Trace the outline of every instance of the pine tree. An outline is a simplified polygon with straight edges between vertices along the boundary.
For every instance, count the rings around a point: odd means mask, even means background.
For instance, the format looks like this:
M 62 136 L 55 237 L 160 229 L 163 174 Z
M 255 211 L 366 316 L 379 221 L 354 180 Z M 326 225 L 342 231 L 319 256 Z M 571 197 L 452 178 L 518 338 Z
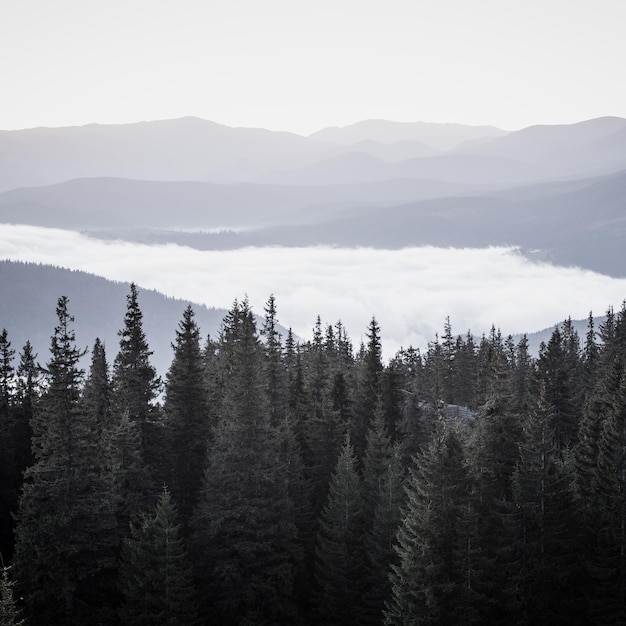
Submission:
M 170 473 L 168 480 L 175 500 L 178 506 L 183 524 L 187 524 L 198 497 L 206 462 L 207 447 L 210 431 L 208 396 L 204 375 L 204 369 L 199 330 L 195 321 L 192 307 L 188 306 L 176 332 L 176 341 L 173 346 L 174 357 L 167 375 L 165 389 L 164 412 L 169 435 Z
M 396 625 L 430 624 L 437 625 L 479 623 L 478 609 L 482 599 L 478 592 L 479 556 L 470 487 L 467 477 L 462 443 L 454 429 L 445 429 L 440 424 L 430 447 L 417 458 L 407 486 L 407 504 L 397 537 L 398 564 L 393 566 L 391 573 L 392 597 L 385 613 L 385 623 Z
M 19 497 L 22 488 L 24 471 L 35 462 L 31 447 L 33 411 L 39 397 L 40 389 L 39 371 L 35 362 L 37 355 L 33 353 L 30 343 L 27 341 L 20 356 L 20 360 L 14 380 L 16 387 L 12 390 L 8 418 L 4 425 L 7 429 L 2 435 L 3 442 L 0 446 L 2 450 L 2 464 L 4 476 L 0 480 L 5 496 L 3 512 L 0 517 L 4 517 L 2 537 L 0 541 L 0 552 L 8 562 L 12 558 L 14 539 L 14 516 L 18 511 Z
M 441 345 L 443 361 L 443 397 L 446 403 L 456 403 L 456 382 L 457 378 L 456 365 L 456 343 L 452 333 L 450 318 L 446 317 Z
M 567 446 L 576 442 L 583 401 L 581 375 L 582 371 L 579 338 L 569 318 L 555 329 L 547 345 L 541 345 L 538 363 L 538 371 L 540 379 L 546 389 L 546 400 L 551 407 L 554 423 L 555 446 L 559 452 Z
M 154 401 L 160 387 L 160 381 L 150 361 L 151 353 L 143 329 L 143 314 L 139 306 L 137 286 L 132 282 L 127 299 L 127 306 L 123 329 L 119 331 L 120 347 L 114 361 L 111 398 L 114 422 L 110 438 L 116 443 L 110 447 L 115 456 L 111 463 L 116 469 L 116 484 L 121 508 L 118 512 L 120 529 L 127 527 L 130 517 L 138 508 L 153 506 L 156 491 L 154 485 L 156 474 L 164 475 L 163 460 L 165 456 L 163 430 Z
M 610 394 L 605 399 L 604 418 L 597 444 L 596 466 L 591 495 L 588 501 L 587 516 L 592 538 L 589 559 L 590 571 L 595 581 L 591 598 L 591 611 L 593 619 L 599 624 L 618 624 L 626 621 L 626 409 L 626 367 L 620 358 L 615 358 L 606 387 Z
M 400 446 L 397 444 L 389 450 L 386 465 L 382 472 L 376 501 L 371 522 L 366 531 L 365 542 L 366 564 L 367 573 L 364 603 L 366 622 L 380 625 L 386 604 L 391 600 L 391 583 L 389 577 L 390 566 L 398 564 L 398 556 L 395 550 L 396 534 L 401 521 L 405 498 L 404 483 L 405 473 Z
M 359 366 L 359 372 L 357 383 L 354 412 L 351 427 L 351 436 L 357 458 L 362 463 L 365 452 L 367 432 L 374 416 L 374 412 L 381 395 L 381 379 L 383 371 L 382 350 L 380 335 L 380 328 L 375 318 L 371 319 L 366 336 L 368 341 Z
M 500 330 L 492 326 L 488 337 L 483 336 L 478 349 L 477 358 L 477 380 L 475 396 L 475 402 L 479 407 L 497 399 L 501 403 L 508 392 L 509 365 L 505 348 Z
M 221 624 L 235 624 L 240 622 L 285 624 L 292 622 L 295 616 L 295 607 L 292 597 L 295 531 L 293 507 L 289 497 L 289 468 L 282 463 L 279 439 L 269 420 L 265 390 L 263 348 L 258 338 L 254 319 L 248 304 L 245 300 L 242 304 L 236 302 L 225 319 L 221 342 L 224 377 L 223 401 L 209 453 L 209 462 L 204 477 L 198 504 L 192 518 L 192 543 L 197 575 L 202 585 L 201 590 L 206 599 L 205 610 L 213 614 Z
M 91 365 L 82 392 L 82 402 L 84 410 L 93 420 L 100 438 L 104 439 L 106 431 L 110 430 L 112 426 L 111 393 L 111 384 L 105 348 L 97 337 L 92 350 Z
M 456 375 L 455 386 L 455 402 L 461 406 L 474 407 L 474 397 L 477 374 L 476 351 L 473 337 L 469 330 L 464 341 L 459 335 L 456 342 L 455 353 L 454 370 Z
M 301 359 L 302 371 L 301 389 L 306 393 L 306 401 L 299 403 L 301 414 L 297 424 L 305 475 L 310 487 L 312 514 L 316 524 L 327 496 L 330 477 L 334 469 L 344 435 L 349 427 L 348 420 L 352 414 L 349 384 L 343 371 L 339 370 L 333 373 L 331 369 L 328 345 L 324 343 L 319 316 L 314 329 L 313 341 L 304 347 Z M 314 533 L 310 538 L 313 542 Z M 313 549 L 312 543 L 308 546 Z
M 590 312 L 588 318 L 587 332 L 582 355 L 582 363 L 584 388 L 589 394 L 595 386 L 600 350 L 596 338 L 597 336 L 593 314 Z
M 27 341 L 20 355 L 20 362 L 17 369 L 17 383 L 16 398 L 17 410 L 14 435 L 14 443 L 19 464 L 20 474 L 35 461 L 31 449 L 33 411 L 41 393 L 40 371 L 37 365 L 37 354 L 33 352 L 31 344 Z
M 559 452 L 554 435 L 555 424 L 552 405 L 541 394 L 536 412 L 527 417 L 525 424 L 525 438 L 521 448 L 521 458 L 513 479 L 514 485 L 514 499 L 520 516 L 518 524 L 518 541 L 521 556 L 518 582 L 521 598 L 521 624 L 565 624 L 586 623 L 575 582 L 580 574 L 576 554 L 578 540 L 573 499 L 570 487 L 573 478 L 569 468 Z
M 83 373 L 78 364 L 83 352 L 76 347 L 71 315 L 67 311 L 68 299 L 62 296 L 57 305 L 58 324 L 51 340 L 51 357 L 47 367 L 47 389 L 35 413 L 33 421 L 33 449 L 35 464 L 27 470 L 17 518 L 15 568 L 21 591 L 26 600 L 30 620 L 34 623 L 84 623 L 88 612 L 90 623 L 108 622 L 107 612 L 99 610 L 102 599 L 99 581 L 104 571 L 111 566 L 114 553 L 114 518 L 110 485 L 99 462 L 100 439 L 96 425 L 80 408 L 80 389 Z
M 120 613 L 123 624 L 130 626 L 156 626 L 161 624 L 171 626 L 192 626 L 199 623 L 196 593 L 193 584 L 191 565 L 184 544 L 176 510 L 168 491 L 164 488 L 153 512 L 138 512 L 130 527 L 130 536 L 124 539 L 120 564 L 119 583 L 123 598 Z
M 384 475 L 389 465 L 392 454 L 391 440 L 385 427 L 382 408 L 379 402 L 367 435 L 367 442 L 363 465 L 363 486 L 364 516 L 366 527 L 370 528 L 373 521 L 374 511 L 380 499 Z
M 127 306 L 123 329 L 119 331 L 120 339 L 120 348 L 114 362 L 113 383 L 113 408 L 117 416 L 127 415 L 130 420 L 138 424 L 140 436 L 141 454 L 147 464 L 153 463 L 158 464 L 158 447 L 155 442 L 156 437 L 156 412 L 153 403 L 160 389 L 160 381 L 154 368 L 150 362 L 151 353 L 143 329 L 143 315 L 138 302 L 138 291 L 136 285 L 132 282 L 127 299 Z
M 527 336 L 523 335 L 516 346 L 514 362 L 510 380 L 511 390 L 509 396 L 509 405 L 510 411 L 519 416 L 524 416 L 533 410 L 537 395 L 537 383 L 536 364 L 529 351 L 529 344 Z
M 356 460 L 349 436 L 346 436 L 330 485 L 327 503 L 322 512 L 319 531 L 317 536 L 315 576 L 319 589 L 317 601 L 320 624 L 349 624 L 360 623 L 362 610 L 362 597 L 365 577 L 364 556 L 363 500 L 361 494 L 361 487 Z
M 11 347 L 6 328 L 0 334 L 0 449 L 2 453 L 0 457 L 0 554 L 4 554 L 9 558 L 12 551 L 12 533 L 13 529 L 12 516 L 14 512 L 21 481 L 18 472 L 18 462 L 16 455 L 14 436 L 15 407 L 14 390 L 15 371 L 13 367 L 14 351 Z
M 283 362 L 281 336 L 278 330 L 277 312 L 275 298 L 271 295 L 265 307 L 265 317 L 261 335 L 264 339 L 265 366 L 266 372 L 266 391 L 271 424 L 275 426 L 282 424 L 286 415 L 288 402 L 287 381 L 287 371 Z

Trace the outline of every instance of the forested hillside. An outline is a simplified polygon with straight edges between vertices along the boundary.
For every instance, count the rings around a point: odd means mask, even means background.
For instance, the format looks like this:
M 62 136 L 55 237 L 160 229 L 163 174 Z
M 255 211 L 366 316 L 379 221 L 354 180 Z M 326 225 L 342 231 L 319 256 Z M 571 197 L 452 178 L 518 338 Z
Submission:
M 0 581 L 3 623 L 54 624 L 534 624 L 624 624 L 626 614 L 626 305 L 616 314 L 610 309 L 597 329 L 590 314 L 587 334 L 580 338 L 569 319 L 558 326 L 534 359 L 525 336 L 517 342 L 494 329 L 485 337 L 455 336 L 448 320 L 424 352 L 408 348 L 384 364 L 377 320 L 368 325 L 365 344 L 353 346 L 342 324 L 313 321 L 312 337 L 302 341 L 279 333 L 276 301 L 270 296 L 259 328 L 247 300 L 234 303 L 215 338 L 202 340 L 192 306 L 186 307 L 175 330 L 173 360 L 163 381 L 154 368 L 138 289 L 131 284 L 128 297 L 116 349 L 94 337 L 87 370 L 80 369 L 82 350 L 75 340 L 72 300 L 59 297 L 48 352 L 35 363 L 31 344 L 13 346 L 10 327 L 0 334 L 0 548 L 7 569 Z
M 125 310 L 125 296 L 129 287 L 129 283 L 115 282 L 89 273 L 48 265 L 0 260 L 0 326 L 11 330 L 12 344 L 19 347 L 29 340 L 42 365 L 46 361 L 50 340 L 50 335 L 56 320 L 54 306 L 59 294 L 65 294 L 72 302 L 72 313 L 76 319 L 75 329 L 77 343 L 82 350 L 97 336 L 108 349 L 114 350 L 119 342 L 118 333 Z M 156 291 L 144 289 L 142 293 L 143 306 L 146 312 L 143 322 L 146 334 L 151 337 L 152 363 L 161 377 L 165 374 L 171 360 L 172 352 L 171 344 L 175 336 L 175 328 L 182 311 L 190 302 L 166 296 Z M 217 335 L 223 317 L 226 311 L 194 304 L 198 323 L 205 334 Z

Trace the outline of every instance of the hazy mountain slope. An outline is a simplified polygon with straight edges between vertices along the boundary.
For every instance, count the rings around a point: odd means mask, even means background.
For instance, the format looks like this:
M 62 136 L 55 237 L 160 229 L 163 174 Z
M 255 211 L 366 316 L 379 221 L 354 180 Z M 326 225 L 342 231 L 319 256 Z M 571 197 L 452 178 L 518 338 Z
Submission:
M 377 203 L 397 203 L 457 193 L 470 193 L 474 185 L 454 185 L 438 181 L 406 180 L 375 181 L 354 185 L 287 186 L 243 184 L 217 184 L 198 182 L 141 181 L 109 178 L 74 180 L 49 186 L 21 188 L 0 193 L 0 222 L 77 229 L 149 228 L 195 228 L 206 229 L 263 226 L 271 223 L 316 221 L 348 207 Z
M 365 154 L 389 162 L 396 162 L 409 159 L 434 156 L 442 152 L 422 142 L 413 140 L 407 140 L 397 141 L 393 143 L 383 143 L 371 139 L 367 139 L 352 144 L 339 146 L 329 149 L 329 157 L 336 156 L 347 153 L 353 152 Z
M 487 155 L 444 154 L 435 156 L 410 159 L 394 162 L 388 162 L 370 155 L 352 152 L 316 162 L 302 167 L 272 172 L 261 176 L 261 181 L 272 184 L 301 185 L 342 184 L 355 184 L 363 182 L 406 178 L 413 179 L 430 179 L 457 184 L 496 185 L 516 184 L 547 179 L 555 176 L 555 172 L 551 169 L 509 158 Z
M 523 160 L 553 169 L 559 175 L 601 174 L 626 168 L 626 119 L 614 117 L 604 117 L 569 125 L 533 126 L 503 136 L 480 142 L 469 142 L 457 148 L 456 153 L 491 155 L 489 156 Z
M 481 247 L 493 245 L 521 246 L 536 258 L 567 265 L 577 265 L 614 276 L 626 276 L 626 172 L 600 178 L 517 188 L 494 193 L 490 196 L 460 196 L 429 199 L 395 206 L 363 206 L 345 210 L 337 217 L 330 215 L 324 220 L 304 225 L 284 225 L 237 233 L 169 233 L 152 230 L 111 234 L 146 243 L 163 243 L 169 241 L 202 249 L 224 249 L 248 246 L 278 245 L 297 246 L 324 245 L 347 246 L 367 246 L 393 248 L 424 245 L 463 247 Z M 106 238 L 112 233 L 100 233 Z
M 325 129 L 306 138 L 295 134 L 247 128 L 231 128 L 196 118 L 178 119 L 122 125 L 92 125 L 77 127 L 0 131 L 0 191 L 27 186 L 42 186 L 78 178 L 109 177 L 166 181 L 247 182 L 310 185 L 343 184 L 402 178 L 424 178 L 474 184 L 517 183 L 550 178 L 608 173 L 626 167 L 626 121 L 619 118 L 602 118 L 565 126 L 537 126 L 510 133 L 491 127 L 473 127 L 453 124 L 401 123 L 371 120 L 339 129 Z
M 63 295 L 70 297 L 69 311 L 75 318 L 76 339 L 79 346 L 91 349 L 97 336 L 105 343 L 109 362 L 112 363 L 119 347 L 118 330 L 122 328 L 129 285 L 110 281 L 87 273 L 34 264 L 0 261 L 0 328 L 6 328 L 16 354 L 29 339 L 38 354 L 38 360 L 43 365 L 49 358 L 50 338 L 57 322 L 55 311 L 58 298 Z M 139 287 L 139 303 L 144 315 L 144 328 L 149 345 L 154 353 L 152 360 L 160 375 L 165 375 L 173 354 L 170 344 L 174 341 L 176 329 L 188 302 L 169 298 L 157 292 Z M 193 304 L 203 338 L 209 335 L 216 337 L 226 311 Z M 84 367 L 90 362 L 87 357 Z
M 504 135 L 508 132 L 492 126 L 471 126 L 456 124 L 441 124 L 422 122 L 406 123 L 375 119 L 358 122 L 344 127 L 329 127 L 313 133 L 310 138 L 340 145 L 349 145 L 368 140 L 372 140 L 385 144 L 390 144 L 401 141 L 418 141 L 437 150 L 449 150 L 464 142 L 481 138 L 490 138 Z
M 250 174 L 302 160 L 307 161 L 316 158 L 329 148 L 325 144 L 290 133 L 269 131 L 262 129 L 232 128 L 197 118 L 179 119 L 121 125 L 90 125 L 79 127 L 45 128 L 11 131 L 0 131 L 0 168 L 0 190 L 26 186 L 51 184 L 77 178 L 102 176 L 156 180 L 196 180 L 245 179 Z

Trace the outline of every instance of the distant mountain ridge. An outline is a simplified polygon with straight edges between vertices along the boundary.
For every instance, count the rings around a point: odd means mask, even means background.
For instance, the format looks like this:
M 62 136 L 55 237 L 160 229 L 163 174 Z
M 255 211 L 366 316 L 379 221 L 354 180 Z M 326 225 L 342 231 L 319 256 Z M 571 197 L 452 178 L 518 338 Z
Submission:
M 315 211 L 309 206 L 280 223 L 240 231 L 204 232 L 181 232 L 145 227 L 137 229 L 114 228 L 90 232 L 93 237 L 122 239 L 148 244 L 176 243 L 200 249 L 231 249 L 252 246 L 306 246 L 325 245 L 349 247 L 366 246 L 391 249 L 414 246 L 469 247 L 479 248 L 493 245 L 518 247 L 531 258 L 563 265 L 584 267 L 611 276 L 626 277 L 626 171 L 607 176 L 487 190 L 475 189 L 448 196 L 433 196 L 406 203 L 322 207 Z
M 396 122 L 379 119 L 372 119 L 362 121 L 343 127 L 328 127 L 314 133 L 308 137 L 318 140 L 341 145 L 351 145 L 368 140 L 372 140 L 384 144 L 391 144 L 404 141 L 418 141 L 438 151 L 445 151 L 450 150 L 467 141 L 485 138 L 492 138 L 505 135 L 509 132 L 492 126 L 473 126 L 449 123 L 405 122 Z
M 568 125 L 534 126 L 511 132 L 489 126 L 393 122 L 368 120 L 341 128 L 325 128 L 309 136 L 260 129 L 234 128 L 195 118 L 138 123 L 0 132 L 0 222 L 93 231 L 94 236 L 119 236 L 126 239 L 192 241 L 195 246 L 223 248 L 241 245 L 371 245 L 397 248 L 406 245 L 516 245 L 529 250 L 535 257 L 621 276 L 626 272 L 626 194 L 623 186 L 626 169 L 626 118 L 604 117 Z M 204 231 L 229 230 L 228 234 L 185 234 L 187 230 Z
M 108 177 L 163 181 L 241 182 L 271 182 L 277 184 L 320 184 L 361 182 L 366 180 L 398 178 L 440 178 L 447 181 L 466 182 L 473 174 L 470 159 L 490 159 L 495 168 L 488 180 L 470 182 L 508 183 L 560 177 L 608 173 L 626 168 L 626 120 L 614 117 L 600 118 L 569 125 L 537 126 L 510 132 L 490 126 L 469 126 L 457 124 L 408 123 L 368 120 L 341 128 L 325 128 L 307 137 L 292 133 L 250 128 L 233 128 L 198 118 L 186 118 L 119 125 L 104 125 L 0 131 L 0 192 L 16 188 L 55 184 L 78 178 Z M 352 158 L 353 166 L 347 178 L 341 178 L 332 166 L 332 159 Z M 523 177 L 502 177 L 501 169 L 510 161 L 526 168 Z M 331 160 L 328 173 L 308 182 L 307 171 Z M 437 158 L 442 158 L 442 167 L 434 167 Z M 361 155 L 362 171 L 354 155 Z M 374 172 L 372 159 L 379 161 Z

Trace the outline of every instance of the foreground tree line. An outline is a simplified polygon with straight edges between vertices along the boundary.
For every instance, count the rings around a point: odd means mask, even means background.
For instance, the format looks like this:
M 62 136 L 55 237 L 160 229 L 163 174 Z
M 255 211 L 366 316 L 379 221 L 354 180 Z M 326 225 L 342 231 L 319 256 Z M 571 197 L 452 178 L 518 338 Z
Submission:
M 269 298 L 260 331 L 247 301 L 233 303 L 218 337 L 202 341 L 191 306 L 185 310 L 174 338 L 172 363 L 163 383 L 152 366 L 136 286 L 131 286 L 117 354 L 110 368 L 104 346 L 96 338 L 87 372 L 82 371 L 67 298 L 60 298 L 47 363 L 42 367 L 28 342 L 17 359 L 6 330 L 0 335 L 0 547 L 3 560 L 0 601 L 0 624 L 206 624 L 626 624 L 626 308 L 608 314 L 598 330 L 592 317 L 582 342 L 569 319 L 558 326 L 535 359 L 529 353 L 527 339 L 504 338 L 494 327 L 487 337 L 453 336 L 449 321 L 424 353 L 407 348 L 383 365 L 379 324 L 372 318 L 364 342 L 355 350 L 341 323 L 324 327 L 318 317 L 311 340 L 297 342 L 292 334 L 279 336 L 274 297 Z

